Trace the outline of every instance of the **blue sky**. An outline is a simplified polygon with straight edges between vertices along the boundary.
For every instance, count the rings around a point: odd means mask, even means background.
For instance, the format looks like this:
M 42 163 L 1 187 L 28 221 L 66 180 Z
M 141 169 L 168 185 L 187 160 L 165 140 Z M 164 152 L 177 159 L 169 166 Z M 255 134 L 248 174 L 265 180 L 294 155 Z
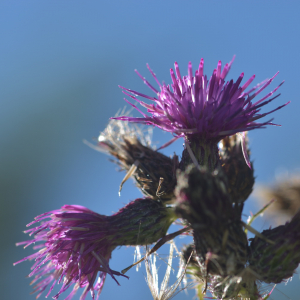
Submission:
M 66 204 L 80 204 L 100 213 L 109 215 L 140 195 L 132 182 L 126 183 L 120 198 L 118 194 L 118 187 L 124 174 L 116 172 L 116 167 L 108 161 L 107 157 L 87 147 L 81 140 L 93 140 L 106 125 L 109 118 L 125 105 L 119 85 L 150 93 L 133 70 L 138 69 L 140 73 L 151 79 L 145 64 L 149 63 L 161 81 L 170 82 L 169 70 L 177 60 L 183 75 L 190 60 L 196 67 L 202 56 L 205 61 L 205 73 L 210 76 L 218 61 L 228 62 L 237 55 L 228 78 L 236 79 L 242 71 L 247 78 L 256 73 L 255 84 L 280 72 L 266 93 L 285 80 L 279 91 L 282 95 L 265 108 L 265 112 L 291 100 L 289 105 L 273 114 L 274 122 L 283 126 L 253 131 L 249 136 L 257 183 L 269 183 L 281 172 L 298 172 L 300 167 L 299 150 L 299 117 L 300 107 L 298 91 L 300 62 L 299 58 L 300 4 L 296 1 L 94 1 L 53 1 L 0 1 L 0 88 L 1 206 L 0 214 L 1 230 L 1 293 L 4 299 L 34 299 L 34 295 L 30 295 L 29 279 L 25 279 L 31 264 L 27 262 L 12 268 L 12 263 L 31 253 L 29 249 L 15 248 L 14 243 L 28 238 L 22 233 L 26 226 L 35 216 Z M 108 278 L 103 291 L 102 299 L 152 299 L 144 280 L 145 271 L 131 271 L 130 280 L 120 279 L 121 287 L 117 286 Z M 119 270 L 132 263 L 133 248 L 122 248 L 113 252 L 112 267 Z M 297 299 L 296 293 L 300 275 L 296 275 L 291 284 L 279 286 L 272 299 Z M 154 139 L 160 145 L 171 139 L 168 134 L 154 130 Z M 175 151 L 179 156 L 182 150 L 182 140 L 163 151 L 170 156 Z M 245 213 L 259 209 L 251 197 L 245 209 Z M 256 229 L 261 230 L 271 224 L 264 219 L 256 223 Z M 190 299 L 194 296 L 192 290 L 188 296 L 181 294 L 174 299 Z

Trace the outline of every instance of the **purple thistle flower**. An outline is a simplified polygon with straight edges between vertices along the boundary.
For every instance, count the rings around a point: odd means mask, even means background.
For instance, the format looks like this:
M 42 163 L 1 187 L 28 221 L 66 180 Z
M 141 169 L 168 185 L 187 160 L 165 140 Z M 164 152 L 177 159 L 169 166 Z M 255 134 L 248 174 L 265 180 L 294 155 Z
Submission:
M 164 237 L 170 225 L 176 218 L 171 207 L 165 207 L 161 202 L 146 198 L 139 198 L 129 203 L 111 216 L 100 215 L 84 207 L 76 205 L 65 205 L 60 209 L 48 212 L 37 217 L 27 227 L 40 221 L 40 225 L 26 231 L 30 235 L 34 235 L 34 239 L 16 244 L 28 246 L 39 242 L 43 243 L 33 247 L 37 252 L 18 261 L 14 265 L 26 260 L 36 260 L 28 277 L 34 276 L 32 283 L 36 283 L 33 292 L 38 292 L 37 299 L 51 283 L 47 297 L 57 283 L 63 283 L 61 289 L 53 298 L 56 299 L 74 283 L 73 290 L 65 300 L 70 300 L 79 288 L 85 288 L 80 299 L 84 300 L 89 290 L 94 300 L 99 298 L 107 273 L 119 284 L 114 275 L 128 277 L 109 268 L 109 261 L 112 252 L 117 246 L 128 245 L 149 245 Z M 51 220 L 43 221 L 47 218 Z
M 109 268 L 108 262 L 111 256 L 112 251 L 116 246 L 108 239 L 109 223 L 106 216 L 100 215 L 84 207 L 76 205 L 65 205 L 60 209 L 49 212 L 36 217 L 34 221 L 26 226 L 30 226 L 35 223 L 40 222 L 42 223 L 38 226 L 24 232 L 30 235 L 34 235 L 34 239 L 28 241 L 17 243 L 26 247 L 37 242 L 44 243 L 33 247 L 37 252 L 18 261 L 14 265 L 26 260 L 36 260 L 28 277 L 35 276 L 31 284 L 35 284 L 33 293 L 38 292 L 37 299 L 52 281 L 53 282 L 46 297 L 50 294 L 56 283 L 63 282 L 61 289 L 53 298 L 56 299 L 74 283 L 74 288 L 66 299 L 71 299 L 79 288 L 85 287 L 82 295 L 80 299 L 84 300 L 90 290 L 93 300 L 97 291 L 96 299 L 98 299 L 104 284 L 107 272 L 118 283 L 114 275 L 126 276 Z M 43 223 L 45 218 L 51 218 Z
M 155 126 L 161 129 L 172 133 L 177 138 L 182 137 L 207 141 L 210 140 L 217 142 L 223 138 L 237 133 L 265 127 L 265 125 L 277 125 L 270 122 L 274 119 L 261 123 L 255 121 L 283 107 L 290 102 L 280 106 L 273 110 L 266 113 L 259 113 L 262 107 L 277 98 L 280 94 L 270 98 L 283 83 L 283 82 L 271 92 L 252 104 L 252 100 L 266 88 L 273 80 L 277 76 L 278 72 L 271 78 L 264 81 L 247 91 L 245 91 L 254 79 L 255 75 L 249 78 L 244 85 L 240 86 L 244 73 L 240 75 L 236 82 L 232 80 L 226 82 L 225 79 L 230 69 L 234 59 L 233 57 L 232 61 L 226 64 L 222 71 L 222 65 L 220 60 L 209 81 L 203 72 L 204 60 L 201 59 L 199 67 L 193 77 L 192 65 L 190 61 L 188 65 L 188 75 L 182 77 L 179 70 L 177 62 L 175 62 L 175 74 L 172 68 L 170 71 L 172 82 L 172 91 L 169 85 L 161 84 L 147 63 L 147 67 L 159 86 L 159 91 L 155 88 L 135 70 L 138 75 L 144 82 L 156 95 L 156 97 L 148 96 L 133 90 L 121 87 L 126 95 L 137 101 L 148 110 L 149 116 L 139 110 L 135 105 L 125 100 L 127 102 L 139 111 L 144 116 L 139 118 L 126 116 L 118 117 L 116 119 L 133 122 L 142 123 Z M 154 102 L 154 104 L 147 104 L 137 99 L 135 96 L 140 96 Z

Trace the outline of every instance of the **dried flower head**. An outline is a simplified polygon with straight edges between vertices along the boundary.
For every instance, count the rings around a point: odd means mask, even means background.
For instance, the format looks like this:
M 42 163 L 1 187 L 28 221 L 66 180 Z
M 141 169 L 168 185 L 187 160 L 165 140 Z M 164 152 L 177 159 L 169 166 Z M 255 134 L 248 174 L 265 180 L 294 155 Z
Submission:
M 120 189 L 126 180 L 132 175 L 137 185 L 145 196 L 155 199 L 159 199 L 165 202 L 171 201 L 174 197 L 174 191 L 176 183 L 176 170 L 179 164 L 176 154 L 171 158 L 157 151 L 151 147 L 151 132 L 144 132 L 142 128 L 118 120 L 111 120 L 106 128 L 100 135 L 98 139 L 98 145 L 92 147 L 98 150 L 113 156 L 116 160 L 115 162 L 127 173 L 121 184 Z
M 74 289 L 66 299 L 71 299 L 79 288 L 85 287 L 81 300 L 85 299 L 86 295 L 90 290 L 93 300 L 97 291 L 96 300 L 99 297 L 107 274 L 111 275 L 114 280 L 118 283 L 114 275 L 126 276 L 116 271 L 111 270 L 108 263 L 112 252 L 117 246 L 128 245 L 147 245 L 155 242 L 164 236 L 174 219 L 172 209 L 164 207 L 162 203 L 149 199 L 136 199 L 111 216 L 100 215 L 84 207 L 75 205 L 65 205 L 61 209 L 52 211 L 39 216 L 28 226 L 41 221 L 40 225 L 25 232 L 34 235 L 34 239 L 16 244 L 29 246 L 30 244 L 41 242 L 33 248 L 40 250 L 14 264 L 27 260 L 36 260 L 28 277 L 35 276 L 32 283 L 36 283 L 33 290 L 38 293 L 38 298 L 53 280 L 53 282 L 47 295 L 48 296 L 54 287 L 55 283 L 63 282 L 61 289 L 54 297 L 56 299 L 74 283 Z M 42 221 L 47 218 L 51 220 Z
M 227 136 L 240 132 L 252 130 L 258 128 L 262 128 L 266 125 L 274 125 L 271 120 L 261 123 L 255 121 L 285 106 L 286 104 L 266 113 L 260 114 L 260 108 L 277 98 L 279 94 L 270 99 L 270 97 L 275 93 L 282 83 L 271 92 L 254 103 L 251 101 L 271 83 L 278 73 L 249 90 L 245 91 L 254 79 L 254 74 L 244 85 L 240 86 L 244 73 L 240 75 L 236 82 L 232 80 L 226 82 L 225 79 L 230 69 L 234 59 L 234 57 L 231 62 L 226 64 L 222 71 L 222 64 L 219 60 L 217 67 L 209 80 L 203 72 L 204 62 L 202 58 L 199 67 L 193 77 L 192 65 L 190 61 L 188 65 L 188 76 L 181 77 L 178 65 L 175 61 L 175 68 L 176 78 L 173 69 L 170 70 L 172 82 L 172 91 L 170 86 L 165 84 L 161 84 L 152 70 L 147 66 L 151 74 L 159 86 L 159 91 L 154 87 L 136 71 L 138 75 L 151 90 L 155 93 L 156 97 L 148 96 L 133 90 L 121 87 L 126 95 L 137 101 L 144 107 L 145 107 L 150 115 L 145 114 L 132 104 L 144 117 L 139 118 L 124 116 L 116 118 L 125 121 L 136 122 L 156 126 L 163 130 L 170 132 L 179 137 L 194 136 L 198 139 L 209 140 L 219 140 Z M 137 99 L 135 96 L 140 96 L 154 102 L 154 104 L 147 104 Z
M 286 177 L 280 177 L 270 186 L 258 186 L 257 190 L 255 190 L 255 194 L 259 201 L 260 202 L 266 203 L 273 199 L 277 200 L 269 207 L 271 208 L 267 211 L 273 216 L 275 216 L 276 220 L 281 224 L 288 220 L 290 220 L 300 208 L 300 178 L 299 174 L 297 175 L 293 175 Z

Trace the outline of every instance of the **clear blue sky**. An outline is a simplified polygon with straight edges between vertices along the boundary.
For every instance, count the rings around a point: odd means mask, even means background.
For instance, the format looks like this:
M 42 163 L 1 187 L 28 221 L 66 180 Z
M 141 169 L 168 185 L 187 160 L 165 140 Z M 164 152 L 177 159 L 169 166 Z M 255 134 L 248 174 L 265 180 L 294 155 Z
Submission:
M 235 53 L 236 59 L 228 77 L 236 79 L 241 72 L 245 72 L 245 79 L 256 73 L 255 84 L 272 76 L 279 70 L 279 74 L 268 91 L 275 88 L 283 79 L 285 83 L 280 89 L 281 95 L 265 111 L 291 100 L 291 104 L 274 114 L 275 122 L 283 126 L 254 131 L 250 133 L 250 144 L 258 183 L 271 182 L 277 173 L 284 171 L 294 172 L 300 169 L 299 148 L 300 103 L 299 94 L 300 44 L 299 40 L 300 24 L 299 19 L 300 5 L 298 1 L 93 1 L 0 1 L 0 93 L 1 201 L 0 218 L 1 245 L 0 249 L 1 271 L 1 299 L 34 299 L 29 286 L 30 279 L 26 279 L 31 264 L 26 262 L 13 268 L 12 263 L 31 253 L 32 249 L 15 248 L 14 243 L 28 238 L 22 232 L 26 226 L 35 216 L 66 204 L 80 204 L 100 213 L 109 215 L 140 195 L 131 181 L 125 184 L 121 197 L 117 196 L 118 188 L 124 174 L 116 172 L 116 167 L 108 161 L 106 156 L 92 150 L 82 143 L 83 139 L 92 140 L 106 125 L 109 118 L 125 105 L 119 85 L 149 93 L 133 70 L 137 69 L 145 76 L 150 77 L 145 64 L 150 64 L 161 81 L 170 82 L 169 71 L 175 60 L 179 63 L 182 75 L 186 72 L 188 61 L 197 66 L 202 56 L 205 60 L 205 73 L 210 76 L 218 61 L 229 62 Z M 120 278 L 120 288 L 108 277 L 101 299 L 152 299 L 146 285 L 143 267 L 141 272 L 130 271 L 130 281 Z M 112 268 L 119 270 L 131 264 L 133 257 L 133 247 L 113 251 Z M 299 275 L 288 286 L 279 286 L 272 299 L 299 299 Z M 168 140 L 170 136 L 154 130 L 154 140 L 158 140 L 160 145 Z M 183 143 L 179 142 L 163 152 L 169 155 L 175 151 L 180 155 Z M 245 213 L 256 210 L 253 199 L 249 198 Z M 181 294 L 174 299 L 192 299 L 194 294 L 192 290 L 188 296 Z M 270 223 L 261 220 L 256 226 L 259 231 Z

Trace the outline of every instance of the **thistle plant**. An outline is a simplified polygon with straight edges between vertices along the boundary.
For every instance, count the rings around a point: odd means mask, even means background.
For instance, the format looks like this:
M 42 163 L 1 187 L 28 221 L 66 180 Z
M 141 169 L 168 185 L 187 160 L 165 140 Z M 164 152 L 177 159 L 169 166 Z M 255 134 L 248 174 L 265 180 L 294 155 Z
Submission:
M 144 197 L 132 201 L 112 216 L 101 215 L 81 206 L 69 205 L 39 216 L 29 226 L 39 223 L 25 232 L 34 238 L 17 244 L 27 246 L 34 244 L 35 253 L 18 261 L 35 260 L 30 276 L 34 276 L 34 292 L 38 293 L 37 298 L 47 289 L 49 295 L 56 283 L 64 283 L 54 298 L 55 300 L 72 285 L 74 290 L 64 299 L 71 299 L 79 289 L 83 289 L 81 299 L 85 299 L 89 291 L 93 300 L 99 298 L 108 273 L 118 284 L 116 276 L 123 276 L 132 266 L 145 261 L 147 280 L 153 299 L 170 299 L 187 286 L 180 287 L 184 275 L 191 279 L 199 300 L 209 295 L 215 299 L 256 300 L 267 299 L 270 294 L 262 295 L 259 288 L 261 283 L 279 283 L 291 277 L 300 263 L 299 250 L 299 211 L 288 224 L 259 232 L 242 220 L 243 207 L 253 189 L 255 179 L 253 163 L 250 159 L 247 131 L 264 128 L 268 125 L 274 125 L 271 120 L 256 122 L 262 118 L 280 109 L 289 103 L 284 104 L 271 111 L 260 113 L 261 108 L 277 98 L 280 94 L 275 94 L 283 82 L 264 96 L 257 98 L 272 82 L 279 73 L 252 88 L 247 89 L 254 79 L 254 75 L 242 85 L 243 72 L 236 81 L 225 81 L 234 59 L 223 67 L 220 60 L 210 79 L 204 74 L 204 60 L 201 59 L 199 67 L 193 75 L 191 62 L 188 66 L 188 75 L 182 77 L 177 63 L 175 63 L 175 72 L 171 69 L 171 85 L 161 84 L 152 70 L 147 66 L 159 89 L 154 87 L 136 71 L 139 76 L 155 95 L 149 96 L 121 86 L 124 93 L 147 109 L 148 114 L 141 111 L 135 104 L 129 103 L 141 113 L 142 117 L 131 117 L 125 112 L 111 119 L 106 129 L 101 132 L 96 145 L 86 142 L 97 150 L 109 155 L 120 168 L 126 172 L 120 186 L 120 192 L 124 183 L 131 177 Z M 170 142 L 183 137 L 185 146 L 180 158 L 175 154 L 170 158 L 152 147 L 149 130 L 142 129 L 134 123 L 154 126 L 174 134 Z M 124 269 L 113 270 L 108 266 L 112 253 L 118 246 L 147 246 L 155 244 L 139 261 Z M 175 244 L 173 240 L 176 236 L 187 233 L 193 237 L 193 243 L 183 248 L 179 254 L 185 263 L 174 285 L 168 286 Z M 159 290 L 155 256 L 150 257 L 160 246 L 170 241 L 171 246 L 166 273 Z M 168 233 L 170 225 L 179 218 L 183 227 L 178 232 Z M 248 230 L 255 234 L 255 238 L 247 239 Z M 152 105 L 141 101 L 138 97 L 150 100 Z

